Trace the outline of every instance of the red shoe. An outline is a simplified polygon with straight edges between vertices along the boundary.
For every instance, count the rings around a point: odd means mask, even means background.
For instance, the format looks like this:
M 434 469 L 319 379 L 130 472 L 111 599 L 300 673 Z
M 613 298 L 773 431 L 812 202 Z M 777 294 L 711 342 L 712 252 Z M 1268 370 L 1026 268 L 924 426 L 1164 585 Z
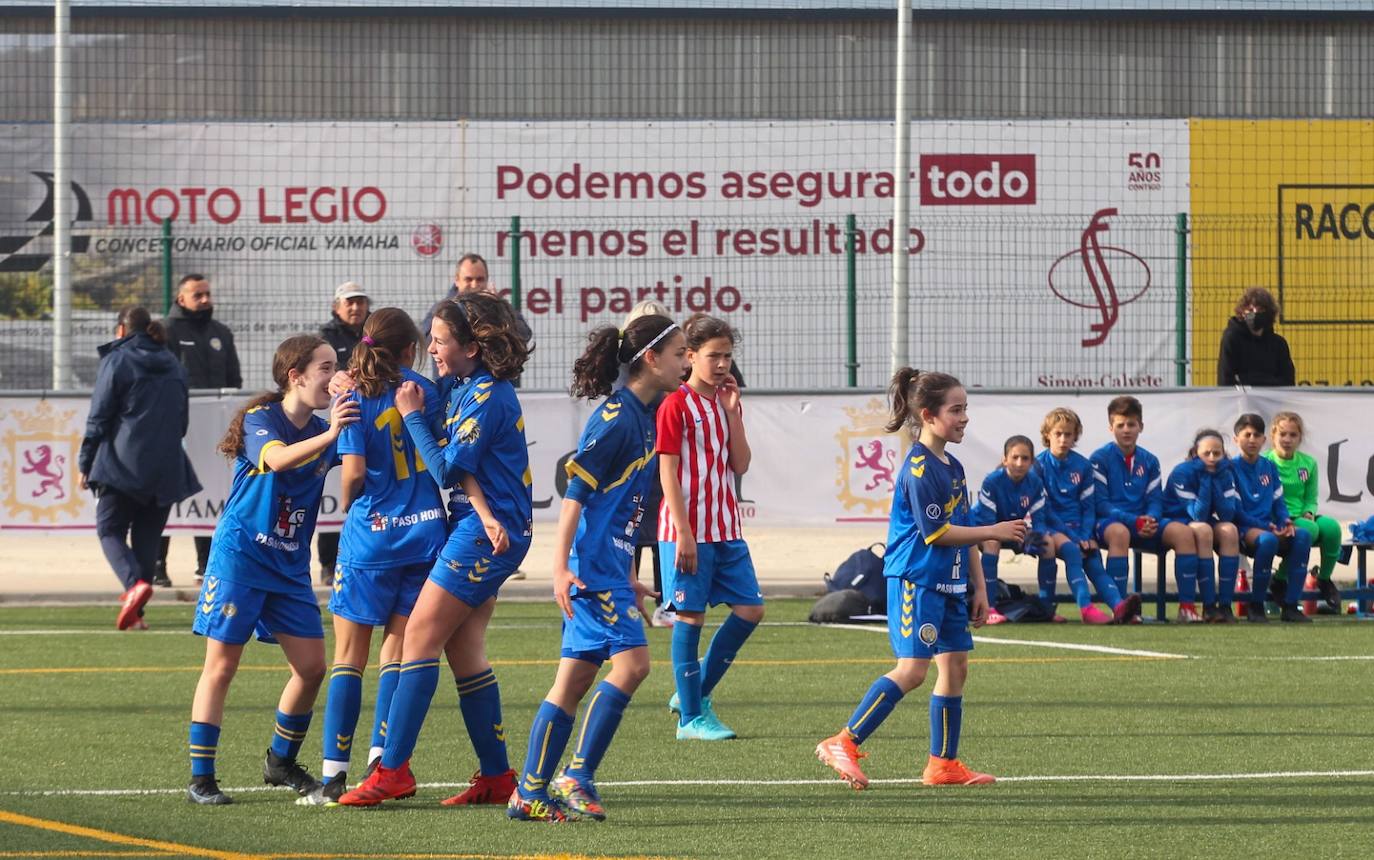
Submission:
M 461 793 L 441 801 L 441 805 L 447 806 L 470 805 L 506 805 L 517 784 L 514 769 L 498 775 L 487 776 L 477 773 L 470 778 L 469 787 Z
M 139 618 L 139 612 L 149 601 L 153 593 L 153 588 L 150 583 L 140 580 L 125 593 L 121 602 L 121 608 L 117 618 L 117 630 L 126 630 L 135 625 Z
M 842 780 L 847 783 L 855 790 L 863 790 L 868 784 L 869 780 L 859 766 L 859 760 L 868 754 L 859 750 L 848 730 L 843 730 L 838 734 L 824 740 L 817 745 L 815 752 L 818 759 L 835 770 Z
M 1007 618 L 995 608 L 990 607 L 988 613 L 986 624 L 991 625 L 995 625 L 1002 624 L 1007 622 Z
M 393 769 L 380 766 L 361 784 L 354 789 L 342 795 L 338 801 L 340 805 L 368 807 L 378 805 L 386 800 L 403 799 L 414 796 L 416 792 L 416 781 L 407 762 L 399 768 Z
M 995 779 L 992 775 L 972 771 L 957 759 L 947 759 L 931 755 L 923 773 L 922 782 L 926 785 L 979 785 L 995 783 Z
M 1140 615 L 1142 601 L 1139 594 L 1129 594 L 1118 603 L 1113 609 L 1113 617 L 1114 623 L 1119 624 L 1129 623 L 1130 619 Z

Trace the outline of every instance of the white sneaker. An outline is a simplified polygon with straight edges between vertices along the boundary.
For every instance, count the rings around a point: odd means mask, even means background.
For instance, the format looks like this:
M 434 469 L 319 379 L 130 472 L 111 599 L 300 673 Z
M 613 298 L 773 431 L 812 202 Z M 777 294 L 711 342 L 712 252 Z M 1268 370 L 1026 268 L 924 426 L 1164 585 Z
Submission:
M 657 606 L 652 614 L 651 619 L 652 626 L 668 628 L 672 627 L 676 621 L 676 613 L 672 610 L 666 609 L 662 606 Z

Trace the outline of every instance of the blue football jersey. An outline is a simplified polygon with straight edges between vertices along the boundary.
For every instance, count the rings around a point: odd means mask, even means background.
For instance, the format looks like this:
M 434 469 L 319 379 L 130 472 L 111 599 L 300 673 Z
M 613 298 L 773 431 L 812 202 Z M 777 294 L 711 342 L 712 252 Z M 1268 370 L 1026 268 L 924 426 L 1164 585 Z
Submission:
M 1091 462 L 1081 454 L 1071 450 L 1062 461 L 1047 450 L 1038 454 L 1034 468 L 1046 486 L 1048 517 L 1051 527 L 1075 541 L 1091 539 L 1095 522 L 1095 484 Z
M 273 447 L 291 445 L 328 431 L 328 422 L 313 414 L 303 428 L 297 428 L 285 414 L 279 401 L 250 409 L 243 418 L 244 450 L 236 457 L 231 491 L 214 534 L 207 574 L 267 591 L 298 591 L 301 582 L 310 583 L 311 538 L 314 531 L 327 471 L 338 463 L 335 443 L 297 467 L 278 472 L 267 468 L 263 455 Z
M 496 380 L 485 368 L 480 366 L 472 376 L 459 382 L 451 394 L 445 422 L 448 445 L 441 448 L 421 412 L 412 413 L 404 419 L 412 439 L 436 481 L 443 488 L 457 487 L 461 473 L 474 475 L 494 515 L 506 530 L 513 542 L 527 541 L 532 534 L 532 483 L 522 410 L 513 386 L 509 381 Z M 459 492 L 450 505 L 450 526 L 472 514 L 472 507 Z
M 1001 521 L 1016 519 L 1029 519 L 1030 531 L 1043 535 L 1048 531 L 1046 490 L 1040 477 L 1032 469 L 1018 483 L 1009 475 L 1004 467 L 999 467 L 984 479 L 973 514 L 976 524 L 989 525 Z
M 1195 522 L 1235 522 L 1240 500 L 1229 462 L 1223 459 L 1216 472 L 1209 472 L 1201 459 L 1193 458 L 1174 467 L 1165 483 L 1163 510 L 1166 517 Z
M 432 562 L 447 538 L 447 522 L 440 489 L 427 472 L 426 462 L 418 453 L 395 404 L 394 386 L 371 398 L 359 396 L 360 420 L 344 428 L 337 443 L 339 456 L 358 455 L 364 458 L 366 469 L 363 491 L 352 503 L 340 536 L 339 562 L 357 569 L 389 569 Z M 443 410 L 436 387 L 430 380 L 407 368 L 402 370 L 402 381 L 416 382 L 425 393 L 424 421 L 432 428 L 442 425 Z
M 622 388 L 612 394 L 587 420 L 575 455 L 564 465 L 570 482 L 565 497 L 583 504 L 568 564 L 590 591 L 604 591 L 627 584 L 639 526 L 651 483 L 658 478 L 654 471 L 656 434 L 653 407 L 644 405 L 630 389 Z
M 946 594 L 966 594 L 969 559 L 969 547 L 938 546 L 933 543 L 952 526 L 973 526 L 964 469 L 958 460 L 947 453 L 948 463 L 942 461 L 918 441 L 911 448 L 902 464 L 894 491 L 884 568 L 885 576 L 903 579 Z
M 1133 527 L 1138 517 L 1148 515 L 1158 520 L 1163 516 L 1163 506 L 1161 470 L 1158 459 L 1146 449 L 1137 446 L 1129 464 L 1121 450 L 1114 442 L 1109 442 L 1094 452 L 1091 458 L 1096 486 L 1096 513 L 1098 522 L 1117 522 Z
M 1261 455 L 1254 463 L 1247 462 L 1241 454 L 1231 459 L 1233 475 L 1239 498 L 1237 522 L 1247 528 L 1257 528 L 1266 530 L 1272 527 L 1284 528 L 1291 518 L 1284 499 L 1281 480 L 1276 464 Z

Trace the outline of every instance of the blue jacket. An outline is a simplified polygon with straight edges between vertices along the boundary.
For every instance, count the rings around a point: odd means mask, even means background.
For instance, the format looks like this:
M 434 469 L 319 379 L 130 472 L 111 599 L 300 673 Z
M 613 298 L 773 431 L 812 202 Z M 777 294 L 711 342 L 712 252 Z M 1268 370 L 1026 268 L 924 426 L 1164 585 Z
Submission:
M 1050 528 L 1047 517 L 1047 502 L 1045 485 L 1038 474 L 1032 469 L 1020 482 L 1015 482 L 1007 473 L 1005 467 L 999 467 L 984 478 L 973 513 L 976 524 L 989 525 L 1002 521 L 1030 518 L 1030 531 L 1044 536 Z
M 1222 459 L 1216 472 L 1209 472 L 1201 459 L 1193 458 L 1178 465 L 1170 473 L 1164 493 L 1164 515 L 1168 518 L 1193 522 L 1236 522 L 1240 499 L 1229 462 Z
M 1118 522 L 1133 529 L 1138 517 L 1148 515 L 1159 521 L 1162 516 L 1161 470 L 1158 459 L 1146 449 L 1136 446 L 1130 470 L 1120 449 L 1114 442 L 1109 442 L 1093 453 L 1091 460 L 1094 471 L 1097 521 L 1105 523 Z
M 101 358 L 90 406 L 85 434 L 78 457 L 78 467 L 95 489 L 112 488 L 146 505 L 171 506 L 202 489 L 181 443 L 189 424 L 187 372 L 167 348 L 141 332 L 99 347 Z
M 1284 498 L 1281 480 L 1276 465 L 1266 457 L 1260 456 L 1254 464 L 1246 462 L 1241 454 L 1231 459 L 1231 470 L 1239 497 L 1239 504 L 1236 522 L 1245 529 L 1256 528 L 1267 531 L 1272 527 L 1282 529 L 1290 522 L 1290 516 Z
M 1046 486 L 1048 518 L 1052 530 L 1061 532 L 1076 542 L 1093 538 L 1096 518 L 1095 505 L 1095 483 L 1092 465 L 1088 458 L 1072 450 L 1062 462 L 1046 449 L 1036 457 L 1034 469 Z

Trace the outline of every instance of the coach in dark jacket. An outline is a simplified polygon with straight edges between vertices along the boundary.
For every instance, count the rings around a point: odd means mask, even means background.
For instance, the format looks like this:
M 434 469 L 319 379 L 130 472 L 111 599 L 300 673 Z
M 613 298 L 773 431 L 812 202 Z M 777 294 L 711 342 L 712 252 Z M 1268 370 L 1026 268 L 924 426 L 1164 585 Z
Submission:
M 202 274 L 189 274 L 181 280 L 174 306 L 167 315 L 168 348 L 178 357 L 187 372 L 189 385 L 192 389 L 213 388 L 241 388 L 243 382 L 232 333 L 228 327 L 213 318 L 213 306 L 209 284 Z
M 1244 291 L 1222 335 L 1218 358 L 1217 385 L 1278 386 L 1295 386 L 1295 368 L 1287 340 L 1273 330 L 1279 309 L 1274 297 L 1266 288 L 1253 287 Z
M 202 489 L 181 443 L 189 424 L 188 390 L 185 371 L 166 347 L 166 331 L 141 307 L 131 307 L 120 313 L 114 341 L 99 348 L 101 358 L 78 462 L 82 486 L 92 488 L 97 496 L 97 534 L 107 559 L 126 589 L 119 619 L 120 630 L 142 625 L 141 610 L 151 593 L 160 536 L 172 506 Z

